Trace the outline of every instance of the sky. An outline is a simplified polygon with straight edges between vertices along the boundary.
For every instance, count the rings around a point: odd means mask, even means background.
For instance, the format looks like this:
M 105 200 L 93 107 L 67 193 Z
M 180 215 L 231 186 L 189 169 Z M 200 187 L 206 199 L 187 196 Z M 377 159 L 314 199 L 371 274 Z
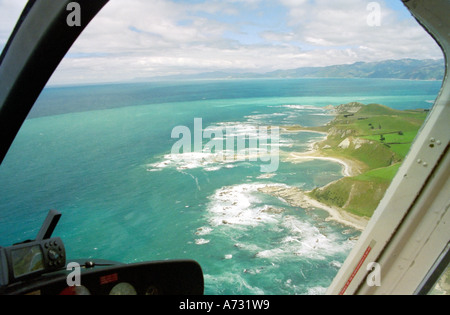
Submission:
M 220 71 L 235 72 L 267 72 L 280 69 L 291 69 L 308 66 L 324 66 L 407 58 L 422 59 L 440 59 L 444 57 L 438 46 L 409 13 L 400 0 L 167 0 L 111 0 L 88 26 L 62 62 L 51 79 L 50 85 L 117 82 L 160 76 Z M 0 50 L 4 46 L 26 0 L 0 0 Z

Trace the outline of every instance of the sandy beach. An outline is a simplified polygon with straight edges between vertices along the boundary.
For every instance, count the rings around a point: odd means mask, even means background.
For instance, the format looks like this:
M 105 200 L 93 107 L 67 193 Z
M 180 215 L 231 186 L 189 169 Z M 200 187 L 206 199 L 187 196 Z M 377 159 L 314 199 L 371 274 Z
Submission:
M 267 186 L 259 189 L 259 191 L 282 199 L 284 200 L 292 206 L 307 209 L 322 209 L 328 212 L 330 216 L 327 220 L 333 220 L 340 223 L 354 228 L 358 230 L 364 230 L 368 223 L 368 219 L 354 215 L 344 210 L 328 206 L 310 197 L 302 190 L 296 187 L 284 187 L 267 185 Z
M 343 165 L 343 176 L 350 177 L 359 175 L 363 173 L 363 166 L 359 165 L 357 161 L 348 159 L 341 157 L 334 157 L 326 156 L 322 151 L 318 150 L 318 144 L 323 141 L 326 140 L 329 135 L 327 132 L 310 130 L 301 127 L 297 127 L 297 129 L 283 128 L 283 132 L 290 133 L 308 132 L 311 133 L 321 134 L 324 136 L 323 139 L 310 144 L 308 152 L 294 152 L 290 153 L 286 158 L 287 161 L 293 163 L 300 163 L 309 161 L 314 160 L 322 160 L 331 161 Z
M 343 175 L 346 177 L 350 177 L 355 176 L 360 174 L 359 168 L 351 161 L 347 160 L 330 157 L 323 156 L 320 152 L 316 151 L 310 151 L 312 152 L 300 153 L 291 153 L 288 158 L 288 161 L 295 163 L 299 163 L 314 160 L 323 160 L 335 162 L 341 164 L 343 167 Z
M 294 187 L 266 186 L 259 191 L 281 198 L 293 206 L 300 207 L 306 209 L 322 209 L 328 212 L 330 216 L 328 220 L 333 220 L 359 230 L 364 230 L 368 223 L 369 219 L 367 218 L 356 216 L 340 208 L 328 206 L 308 196 L 306 192 L 298 188 Z M 313 160 L 322 160 L 335 162 L 343 166 L 343 177 L 351 177 L 359 175 L 363 173 L 363 167 L 356 161 L 340 157 L 339 158 L 327 156 L 318 149 L 318 145 L 321 141 L 311 144 L 309 152 L 293 152 L 288 154 L 286 160 L 292 163 L 301 163 Z M 299 130 L 297 131 L 287 131 L 290 132 L 310 132 L 306 130 Z M 325 138 L 327 137 L 328 133 L 318 132 L 324 134 Z

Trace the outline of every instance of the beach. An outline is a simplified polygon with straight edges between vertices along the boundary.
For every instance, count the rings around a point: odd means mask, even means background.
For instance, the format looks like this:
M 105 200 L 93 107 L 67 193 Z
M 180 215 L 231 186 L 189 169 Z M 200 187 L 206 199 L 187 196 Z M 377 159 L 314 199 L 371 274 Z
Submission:
M 259 189 L 259 191 L 283 199 L 292 206 L 307 209 L 315 209 L 319 208 L 328 212 L 330 216 L 327 220 L 332 220 L 361 231 L 365 229 L 369 221 L 369 218 L 357 216 L 337 207 L 332 207 L 322 203 L 308 195 L 308 191 L 304 191 L 295 187 L 284 187 L 267 185 L 266 187 Z M 319 148 L 319 143 L 328 138 L 328 133 L 312 131 L 303 129 L 295 131 L 285 129 L 284 132 L 310 132 L 319 133 L 324 135 L 324 139 L 310 144 L 308 152 L 292 152 L 287 155 L 286 161 L 292 163 L 302 163 L 314 160 L 321 160 L 334 162 L 342 165 L 343 169 L 342 173 L 344 177 L 351 177 L 359 175 L 363 173 L 362 169 L 363 167 L 359 162 L 348 158 L 328 156 Z
M 288 162 L 297 163 L 306 162 L 312 160 L 320 160 L 331 161 L 339 164 L 343 166 L 343 175 L 346 177 L 350 177 L 355 176 L 361 174 L 357 165 L 353 161 L 340 158 L 330 157 L 324 156 L 318 151 L 311 151 L 313 152 L 299 153 L 291 153 L 288 158 Z
M 295 187 L 285 187 L 268 185 L 262 188 L 258 188 L 260 192 L 265 193 L 280 198 L 292 206 L 309 210 L 320 209 L 327 211 L 330 216 L 327 220 L 332 220 L 356 229 L 360 231 L 364 230 L 368 223 L 368 218 L 359 217 L 339 208 L 328 206 L 308 196 L 305 191 Z

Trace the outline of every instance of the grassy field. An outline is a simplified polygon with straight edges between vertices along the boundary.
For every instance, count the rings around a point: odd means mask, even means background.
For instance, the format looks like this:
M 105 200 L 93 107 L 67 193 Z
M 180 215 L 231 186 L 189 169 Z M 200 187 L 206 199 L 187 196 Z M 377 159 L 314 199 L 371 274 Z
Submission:
M 369 171 L 361 175 L 354 177 L 355 180 L 374 182 L 385 183 L 390 183 L 393 179 L 397 173 L 400 167 L 401 163 L 398 163 L 391 166 L 386 167 Z
M 314 198 L 325 204 L 338 207 L 357 215 L 371 217 L 399 169 L 426 118 L 428 113 L 423 110 L 398 111 L 379 104 L 364 105 L 357 103 L 351 103 L 336 107 L 337 116 L 333 122 L 327 126 L 329 135 L 328 139 L 318 145 L 322 154 L 326 156 L 340 157 L 355 161 L 360 166 L 361 174 L 357 176 L 344 178 L 325 187 L 317 188 L 308 194 Z

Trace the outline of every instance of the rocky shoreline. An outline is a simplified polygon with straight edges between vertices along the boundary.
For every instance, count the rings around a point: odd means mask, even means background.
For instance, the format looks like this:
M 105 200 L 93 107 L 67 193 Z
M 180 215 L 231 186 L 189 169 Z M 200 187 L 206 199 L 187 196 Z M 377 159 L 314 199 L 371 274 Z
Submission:
M 292 206 L 307 209 L 321 209 L 327 211 L 330 216 L 327 220 L 332 220 L 361 231 L 364 230 L 368 223 L 368 218 L 360 217 L 338 208 L 328 206 L 308 196 L 306 192 L 296 187 L 267 185 L 267 186 L 257 189 L 261 192 L 282 199 Z

